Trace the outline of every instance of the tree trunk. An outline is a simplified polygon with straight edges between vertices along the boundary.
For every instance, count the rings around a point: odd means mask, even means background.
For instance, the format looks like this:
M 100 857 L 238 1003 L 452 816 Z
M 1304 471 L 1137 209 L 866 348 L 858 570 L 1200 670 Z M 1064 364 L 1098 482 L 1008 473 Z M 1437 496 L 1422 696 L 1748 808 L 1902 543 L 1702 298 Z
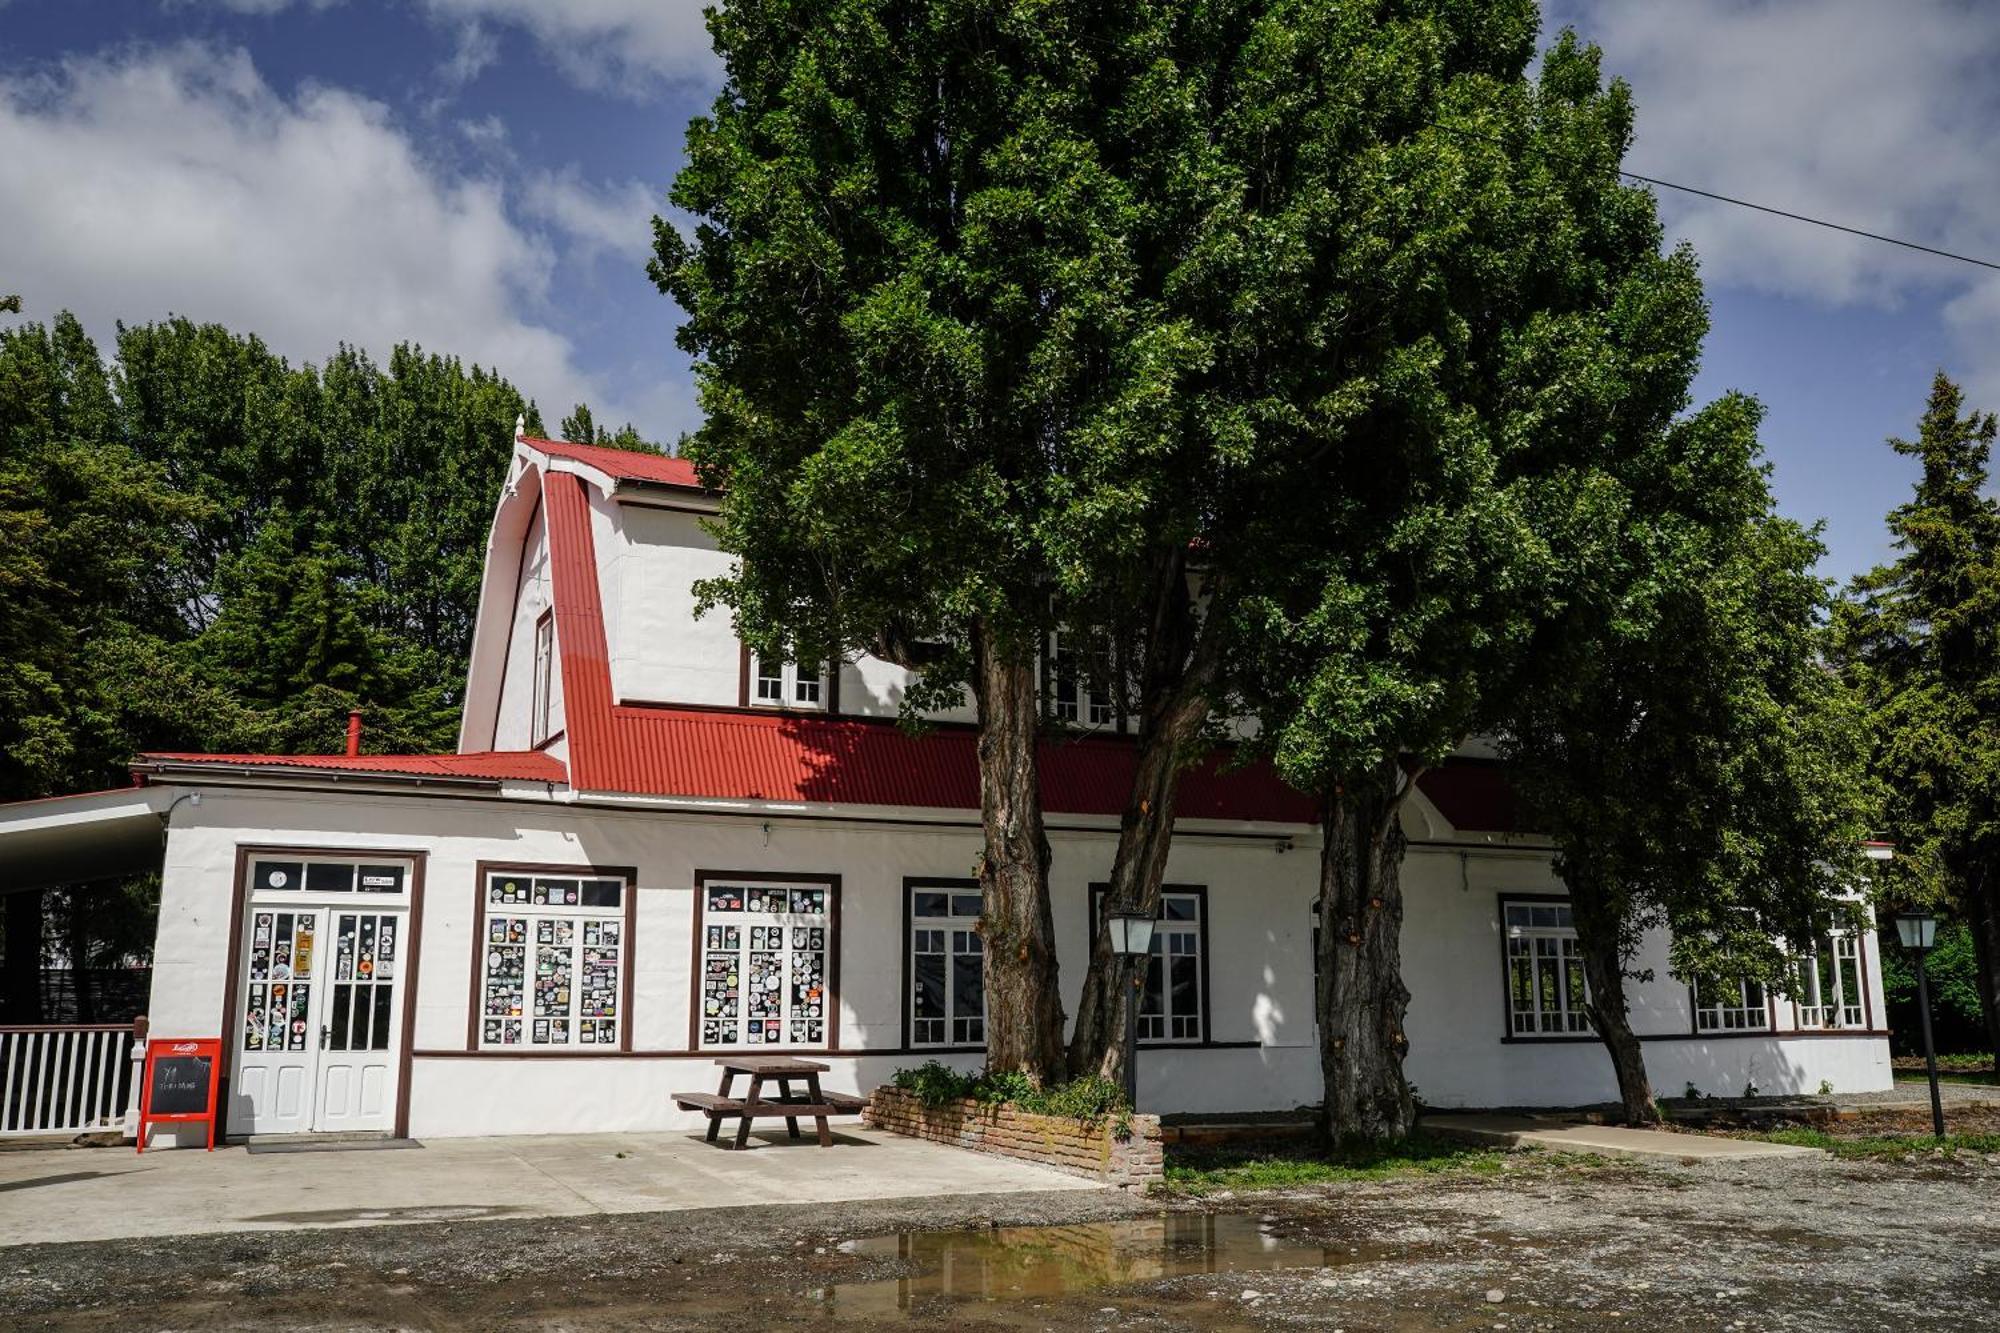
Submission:
M 1654 1101 L 1642 1049 L 1630 1023 L 1628 1002 L 1623 983 L 1626 952 L 1623 926 L 1601 890 L 1580 876 L 1566 879 L 1586 979 L 1590 993 L 1588 1006 L 1592 1022 L 1612 1061 L 1626 1123 L 1637 1125 L 1658 1124 L 1661 1118 Z
M 1974 942 L 1978 989 L 1988 1037 L 1988 1045 L 2000 1069 L 2000 876 L 1988 870 L 1971 878 L 1965 903 L 1968 926 Z
M 1148 914 L 1157 914 L 1173 830 L 1174 808 L 1183 751 L 1209 713 L 1206 697 L 1177 707 L 1168 725 L 1152 729 L 1140 741 L 1133 781 L 1123 815 L 1108 888 L 1104 897 L 1105 917 L 1113 907 L 1130 906 Z M 1133 1001 L 1135 961 L 1120 961 L 1113 955 L 1107 921 L 1101 918 L 1093 923 L 1092 949 L 1069 1052 L 1068 1068 L 1072 1078 L 1096 1074 L 1121 1083 L 1124 1077 L 1124 1006 Z
M 36 889 L 18 891 L 5 895 L 5 953 L 0 966 L 0 1013 L 4 1013 L 4 1022 L 17 1025 L 40 1024 L 44 1019 L 41 1002 L 41 976 L 44 892 Z
M 988 1068 L 998 1071 L 1020 1071 L 1041 1082 L 1056 1079 L 1063 1069 L 1063 1024 L 1048 877 L 1051 855 L 1041 808 L 1037 751 L 1040 722 L 1034 654 L 989 632 L 975 631 L 975 692 L 979 713 L 978 753 L 984 845 L 979 874 L 983 897 L 982 933 L 985 950 L 984 994 Z
M 1409 1045 L 1403 1024 L 1410 995 L 1400 973 L 1401 867 L 1406 841 L 1399 822 L 1400 805 L 1416 779 L 1402 777 L 1393 758 L 1339 786 L 1326 798 L 1319 906 L 1319 1041 L 1324 1084 L 1322 1131 L 1335 1147 L 1407 1137 L 1415 1122 L 1413 1098 L 1402 1067 Z

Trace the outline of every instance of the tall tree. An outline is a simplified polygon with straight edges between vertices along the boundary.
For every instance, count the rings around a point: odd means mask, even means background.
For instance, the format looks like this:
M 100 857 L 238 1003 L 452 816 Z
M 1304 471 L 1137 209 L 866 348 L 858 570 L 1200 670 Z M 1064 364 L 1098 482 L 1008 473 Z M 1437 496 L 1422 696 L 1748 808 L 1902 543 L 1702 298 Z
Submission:
M 1775 516 L 1755 433 L 1762 409 L 1732 395 L 1637 442 L 1609 479 L 1619 497 L 1592 555 L 1594 571 L 1571 579 L 1568 609 L 1538 639 L 1535 677 L 1505 724 L 1505 747 L 1536 823 L 1559 847 L 1554 867 L 1568 889 L 1594 1028 L 1610 1054 L 1627 1121 L 1646 1124 L 1659 1118 L 1623 987 L 1647 929 L 1671 931 L 1670 966 L 1708 998 L 1749 981 L 1774 989 L 1789 983 L 1781 940 L 1810 942 L 1851 917 L 1844 899 L 1862 883 L 1859 852 L 1865 829 L 1862 728 L 1851 694 L 1825 666 L 1826 586 L 1811 570 L 1824 551 L 1814 534 Z
M 1290 530 L 1263 544 L 1268 561 L 1242 608 L 1241 689 L 1262 722 L 1259 741 L 1290 782 L 1323 802 L 1318 1007 L 1327 1133 L 1337 1141 L 1405 1135 L 1415 1114 L 1404 1070 L 1408 992 L 1401 975 L 1403 812 L 1420 775 L 1475 734 L 1494 731 L 1533 667 L 1538 631 L 1558 615 L 1614 512 L 1615 440 L 1644 438 L 1624 421 L 1673 410 L 1686 386 L 1686 349 L 1699 338 L 1700 292 L 1689 253 L 1663 253 L 1652 197 L 1621 185 L 1617 172 L 1634 120 L 1627 88 L 1601 80 L 1598 53 L 1563 33 L 1530 85 L 1520 49 L 1489 96 L 1458 92 L 1437 117 L 1386 143 L 1334 180 L 1373 175 L 1395 185 L 1384 197 L 1408 219 L 1399 243 L 1339 252 L 1340 264 L 1302 274 L 1292 291 L 1307 327 L 1364 332 L 1385 344 L 1363 374 L 1304 339 L 1273 347 L 1271 375 L 1297 405 L 1300 445 L 1275 479 L 1289 498 Z M 1356 304 L 1355 289 L 1406 294 L 1378 308 Z
M 596 424 L 590 408 L 585 403 L 578 403 L 560 425 L 561 438 L 569 441 L 632 451 L 660 451 L 659 446 L 641 436 L 636 427 L 629 421 L 614 432 Z
M 1898 557 L 1856 580 L 1837 617 L 1843 667 L 1867 700 L 1883 829 L 1899 846 L 1884 887 L 1903 901 L 1945 903 L 1958 909 L 1973 935 L 1981 1001 L 1992 1047 L 2000 1053 L 2000 503 L 1988 491 L 1996 421 L 1993 414 L 1967 410 L 1960 389 L 1941 372 L 1935 378 L 1916 440 L 1891 439 L 1891 448 L 1922 465 L 1913 496 L 1887 516 Z
M 172 492 L 158 470 L 142 462 L 119 438 L 111 386 L 95 346 L 66 312 L 48 326 L 32 323 L 0 331 L 0 548 L 7 554 L 0 562 L 0 801 L 112 784 L 128 752 L 126 723 L 146 678 L 123 668 L 154 655 L 157 637 L 170 622 L 157 572 L 169 563 L 175 529 L 201 516 L 200 506 Z M 6 895 L 3 1007 L 12 1022 L 32 1022 L 40 1016 L 38 987 L 44 933 L 41 891 L 23 890 Z
M 741 562 L 734 576 L 708 587 L 758 652 L 818 660 L 866 650 L 923 673 L 911 709 L 971 693 L 979 718 L 988 1061 L 1044 1078 L 1062 1071 L 1064 1052 L 1038 767 L 1040 662 L 1051 630 L 1089 630 L 1114 585 L 1167 588 L 1174 615 L 1186 601 L 1187 505 L 1163 506 L 1163 476 L 1191 486 L 1203 473 L 1184 462 L 1178 379 L 1203 353 L 1159 297 L 1158 210 L 1176 208 L 1151 187 L 1185 159 L 1134 160 L 1148 135 L 1166 142 L 1173 73 L 1147 88 L 1182 6 L 1012 0 L 848 0 L 807 11 L 788 0 L 761 0 L 716 11 L 709 21 L 728 79 L 711 115 L 693 122 L 674 203 L 702 220 L 691 243 L 660 222 L 653 277 L 689 314 L 680 341 L 695 356 L 707 422 L 685 450 L 725 497 L 718 532 Z M 1106 573 L 1103 550 L 1141 553 Z
M 1089 553 L 1116 608 L 1107 613 L 1138 731 L 1138 751 L 1106 901 L 1157 911 L 1180 772 L 1212 741 L 1236 619 L 1264 575 L 1292 576 L 1265 563 L 1324 490 L 1333 456 L 1391 398 L 1405 359 L 1438 353 L 1440 374 L 1478 378 L 1474 350 L 1532 305 L 1505 291 L 1507 250 L 1520 244 L 1505 209 L 1512 144 L 1523 125 L 1522 77 L 1538 19 L 1531 3 L 1369 5 L 1310 0 L 1261 0 L 1235 4 L 1169 8 L 1145 56 L 1139 115 L 1118 122 L 1143 129 L 1131 153 L 1142 219 L 1142 287 L 1181 330 L 1184 367 L 1154 405 L 1162 441 L 1124 464 L 1130 492 L 1153 499 L 1128 550 L 1105 540 Z M 1069 1054 L 1072 1073 L 1120 1073 L 1122 1009 L 1134 993 L 1099 921 Z

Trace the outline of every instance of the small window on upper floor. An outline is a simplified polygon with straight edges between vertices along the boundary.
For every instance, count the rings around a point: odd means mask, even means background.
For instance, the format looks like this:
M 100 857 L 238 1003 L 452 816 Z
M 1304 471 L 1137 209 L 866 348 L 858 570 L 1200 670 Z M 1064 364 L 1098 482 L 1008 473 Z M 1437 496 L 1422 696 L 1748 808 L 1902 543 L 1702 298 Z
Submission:
M 819 709 L 825 707 L 826 685 L 824 669 L 820 666 L 775 661 L 767 662 L 753 653 L 750 665 L 751 684 L 750 701 L 756 706 Z
M 1075 632 L 1055 631 L 1050 634 L 1050 669 L 1053 714 L 1056 720 L 1094 727 L 1112 726 L 1116 719 L 1115 706 L 1109 690 L 1112 672 L 1108 645 L 1092 644 Z
M 554 677 L 554 624 L 552 614 L 545 612 L 536 625 L 531 732 L 531 747 L 541 747 L 551 736 L 552 700 Z

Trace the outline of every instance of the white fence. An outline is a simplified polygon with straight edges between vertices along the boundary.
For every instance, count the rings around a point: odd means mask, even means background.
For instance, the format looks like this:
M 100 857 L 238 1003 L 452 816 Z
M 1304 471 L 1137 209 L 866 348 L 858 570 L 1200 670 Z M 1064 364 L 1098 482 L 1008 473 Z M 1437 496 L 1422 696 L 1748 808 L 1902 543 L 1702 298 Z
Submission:
M 137 1087 L 135 1059 L 143 1047 L 135 1040 L 143 1029 L 136 1024 L 0 1027 L 0 1138 L 125 1130 Z

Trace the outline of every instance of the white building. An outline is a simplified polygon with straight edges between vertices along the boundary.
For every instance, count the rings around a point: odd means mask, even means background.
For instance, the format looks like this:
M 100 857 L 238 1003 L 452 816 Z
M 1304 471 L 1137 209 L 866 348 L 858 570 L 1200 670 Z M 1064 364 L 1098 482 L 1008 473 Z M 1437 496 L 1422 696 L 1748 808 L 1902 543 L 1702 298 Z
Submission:
M 758 663 L 721 615 L 695 617 L 692 584 L 729 566 L 699 521 L 716 503 L 679 459 L 521 438 L 490 537 L 459 754 L 421 757 L 143 755 L 134 789 L 0 807 L 0 881 L 17 885 L 164 864 L 150 1019 L 156 1037 L 224 1036 L 226 1134 L 371 1130 L 425 1136 L 694 1127 L 668 1094 L 711 1085 L 713 1052 L 746 1047 L 823 1055 L 829 1088 L 860 1092 L 932 1054 L 970 1068 L 981 1061 L 977 784 L 968 711 L 915 738 L 893 726 L 905 673 L 868 657 L 821 675 Z M 1432 1107 L 1552 1106 L 1614 1100 L 1611 1065 L 1580 1014 L 1581 968 L 1545 841 L 1516 828 L 1503 773 L 1472 757 L 1427 774 L 1405 812 L 1409 1074 Z M 1184 780 L 1154 975 L 1141 1022 L 1140 1105 L 1159 1112 L 1290 1108 L 1319 1099 L 1310 954 L 1319 839 L 1307 803 L 1260 768 L 1224 774 L 1211 765 Z M 1826 940 L 1793 998 L 1741 987 L 1702 996 L 1668 973 L 1661 939 L 1641 959 L 1656 975 L 1629 993 L 1656 1089 L 1722 1094 L 1887 1088 L 1891 1078 L 1876 942 L 1867 933 Z M 1043 771 L 1066 1006 L 1076 1006 L 1093 883 L 1108 876 L 1132 753 L 1107 702 L 1071 688 L 1055 707 L 1081 734 L 1045 745 Z

